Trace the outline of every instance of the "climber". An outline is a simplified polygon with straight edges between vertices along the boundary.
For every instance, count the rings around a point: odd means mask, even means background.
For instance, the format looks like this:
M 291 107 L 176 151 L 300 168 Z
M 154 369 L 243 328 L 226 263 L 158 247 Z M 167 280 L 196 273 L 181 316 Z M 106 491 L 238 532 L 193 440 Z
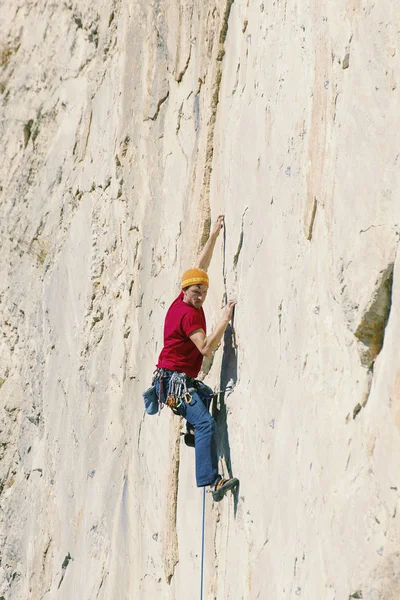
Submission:
M 236 488 L 239 482 L 236 478 L 224 479 L 218 472 L 218 460 L 215 437 L 215 421 L 208 410 L 213 396 L 213 391 L 202 382 L 196 379 L 202 364 L 203 356 L 210 356 L 218 347 L 232 315 L 236 302 L 231 300 L 226 305 L 222 311 L 221 319 L 213 332 L 207 335 L 205 315 L 202 307 L 207 295 L 209 280 L 207 273 L 216 241 L 224 224 L 224 216 L 219 216 L 202 251 L 197 259 L 195 267 L 185 272 L 182 277 L 182 291 L 168 309 L 164 325 L 164 346 L 160 354 L 153 380 L 160 401 L 168 405 L 174 413 L 185 418 L 187 422 L 187 432 L 185 439 L 188 444 L 195 446 L 196 480 L 198 487 L 211 485 L 213 500 L 220 501 L 228 490 Z

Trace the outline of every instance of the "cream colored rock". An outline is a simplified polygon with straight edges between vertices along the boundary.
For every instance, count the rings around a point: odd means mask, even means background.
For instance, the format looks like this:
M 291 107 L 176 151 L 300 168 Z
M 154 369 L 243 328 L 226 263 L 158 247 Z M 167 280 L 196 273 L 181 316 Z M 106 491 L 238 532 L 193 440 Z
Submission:
M 394 2 L 285 3 L 242 0 L 131 2 L 112 0 L 53 3 L 4 0 L 0 44 L 1 159 L 0 348 L 0 593 L 6 600 L 187 598 L 199 595 L 202 491 L 195 488 L 193 452 L 182 443 L 180 421 L 165 410 L 155 418 L 144 415 L 141 393 L 148 385 L 161 347 L 164 313 L 178 292 L 181 271 L 191 265 L 209 230 L 210 218 L 226 215 L 226 231 L 219 238 L 210 270 L 211 285 L 206 307 L 209 329 L 216 323 L 225 297 L 238 299 L 234 321 L 212 363 L 203 367 L 207 383 L 220 390 L 231 384 L 234 390 L 219 397 L 215 405 L 221 471 L 241 478 L 239 492 L 217 504 L 206 494 L 204 598 L 224 599 L 395 600 L 400 597 L 399 528 L 400 376 L 398 341 L 400 335 L 398 246 L 400 233 L 398 103 L 399 10 Z

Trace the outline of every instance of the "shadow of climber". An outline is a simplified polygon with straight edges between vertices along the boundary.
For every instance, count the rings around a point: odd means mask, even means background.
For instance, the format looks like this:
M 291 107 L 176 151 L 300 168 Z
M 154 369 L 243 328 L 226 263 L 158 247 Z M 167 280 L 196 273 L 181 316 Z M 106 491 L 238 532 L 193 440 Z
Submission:
M 227 409 L 225 401 L 225 396 L 235 387 L 237 380 L 237 350 L 234 329 L 229 323 L 224 334 L 224 344 L 221 368 L 220 385 L 220 391 L 216 399 L 213 404 L 213 416 L 216 422 L 216 433 L 218 457 L 223 459 L 227 467 L 229 478 L 233 476 L 232 471 L 227 419 Z M 236 516 L 236 510 L 238 498 L 238 488 L 235 489 L 234 496 L 234 507 Z

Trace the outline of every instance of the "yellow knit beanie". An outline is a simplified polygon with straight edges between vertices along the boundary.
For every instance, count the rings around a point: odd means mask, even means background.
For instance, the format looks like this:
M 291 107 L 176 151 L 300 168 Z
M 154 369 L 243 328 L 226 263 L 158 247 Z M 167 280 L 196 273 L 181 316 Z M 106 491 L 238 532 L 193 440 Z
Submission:
M 183 289 L 192 285 L 200 284 L 204 284 L 209 286 L 209 279 L 207 274 L 204 270 L 196 268 L 192 268 L 184 272 L 182 276 L 182 289 Z

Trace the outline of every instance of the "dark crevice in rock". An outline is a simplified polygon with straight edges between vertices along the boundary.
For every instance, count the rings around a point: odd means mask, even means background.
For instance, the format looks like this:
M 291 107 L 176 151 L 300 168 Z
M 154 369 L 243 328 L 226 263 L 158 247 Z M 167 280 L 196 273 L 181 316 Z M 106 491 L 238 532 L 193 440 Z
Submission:
M 209 205 L 210 183 L 211 178 L 214 149 L 214 134 L 217 114 L 217 110 L 219 102 L 220 89 L 222 78 L 222 61 L 225 54 L 224 46 L 228 30 L 228 26 L 231 9 L 234 0 L 227 0 L 223 17 L 219 38 L 219 44 L 215 77 L 213 84 L 213 90 L 211 104 L 211 113 L 209 123 L 209 128 L 207 136 L 206 151 L 206 158 L 203 181 L 202 198 L 206 205 L 206 209 L 208 213 L 210 212 Z
M 153 116 L 150 116 L 145 119 L 145 121 L 151 120 L 154 121 L 157 119 L 160 111 L 160 109 L 163 103 L 168 99 L 169 95 L 169 89 L 164 97 L 163 97 L 158 101 L 156 110 Z
M 182 102 L 178 112 L 177 126 L 176 129 L 176 134 L 177 136 L 180 130 L 182 114 L 183 106 L 183 102 Z
M 62 564 L 62 572 L 60 581 L 58 585 L 58 589 L 59 589 L 62 583 L 65 576 L 65 573 L 69 563 L 72 559 L 70 553 L 68 553 L 65 558 Z
M 222 27 L 220 32 L 219 43 L 223 45 L 225 42 L 227 34 L 228 28 L 228 24 L 232 5 L 234 1 L 235 0 L 227 0 L 225 11 L 223 19 Z
M 350 53 L 348 52 L 347 52 L 343 60 L 342 65 L 342 69 L 344 70 L 349 68 Z
M 32 131 L 32 129 L 34 122 L 31 118 L 24 126 L 23 130 L 24 140 L 24 148 L 26 148 L 31 137 Z
M 171 433 L 170 459 L 169 462 L 170 466 L 168 478 L 170 484 L 167 491 L 166 506 L 166 529 L 164 539 L 164 567 L 165 577 L 168 585 L 170 585 L 175 572 L 175 568 L 179 561 L 177 525 L 178 490 L 179 480 L 180 454 L 180 425 L 181 419 L 176 421 Z
M 75 21 L 76 26 L 78 29 L 82 29 L 83 28 L 83 24 L 81 15 L 79 14 L 74 14 L 73 17 L 74 23 Z
M 394 265 L 392 262 L 382 273 L 376 284 L 376 289 L 369 307 L 365 312 L 359 325 L 354 334 L 361 344 L 360 354 L 362 364 L 370 369 L 373 365 L 383 346 L 385 331 L 390 314 L 392 301 L 393 273 Z
M 244 235 L 243 228 L 243 226 L 240 235 L 238 246 L 236 253 L 233 260 L 233 265 L 234 269 L 236 269 L 238 261 L 243 244 Z
M 233 476 L 231 453 L 228 428 L 228 408 L 226 404 L 226 399 L 227 389 L 231 391 L 235 388 L 238 378 L 238 356 L 235 332 L 233 323 L 227 326 L 224 335 L 224 343 L 220 377 L 220 391 L 217 397 L 217 402 L 214 403 L 212 412 L 216 422 L 217 433 L 216 435 L 218 456 L 224 460 L 229 477 Z M 234 496 L 234 517 L 236 518 L 238 502 L 237 490 Z
M 364 392 L 360 403 L 357 404 L 353 410 L 353 418 L 354 420 L 361 410 L 361 409 L 365 407 L 368 401 L 372 386 L 373 377 L 374 369 L 373 363 L 369 369 L 368 368 Z
M 199 243 L 199 247 L 198 252 L 200 252 L 206 243 L 209 238 L 211 229 L 211 218 L 210 216 L 205 219 L 203 226 L 203 229 L 200 241 Z
M 190 62 L 191 56 L 191 46 L 190 49 L 189 54 L 184 67 L 183 69 L 178 75 L 176 79 L 177 83 L 181 83 L 182 80 L 188 68 Z
M 248 208 L 247 206 L 242 215 L 241 228 L 241 230 L 239 240 L 238 247 L 233 260 L 233 268 L 236 269 L 241 251 L 242 249 L 244 237 L 244 217 Z
M 318 198 L 314 197 L 313 205 L 311 213 L 310 222 L 307 237 L 307 241 L 311 241 L 313 233 L 313 229 L 316 215 L 317 205 L 317 199 Z

